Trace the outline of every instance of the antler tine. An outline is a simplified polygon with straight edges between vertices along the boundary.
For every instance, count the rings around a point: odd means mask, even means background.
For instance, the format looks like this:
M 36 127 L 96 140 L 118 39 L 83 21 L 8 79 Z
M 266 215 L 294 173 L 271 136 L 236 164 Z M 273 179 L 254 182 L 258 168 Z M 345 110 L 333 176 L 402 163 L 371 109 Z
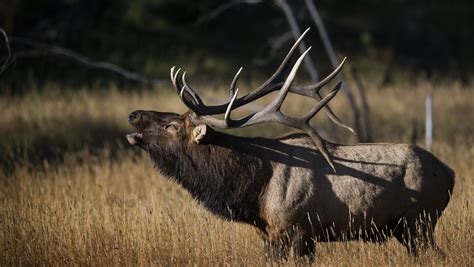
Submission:
M 314 98 L 318 101 L 322 100 L 319 90 L 323 87 L 336 76 L 338 75 L 345 63 L 347 58 L 345 57 L 341 62 L 337 68 L 322 80 L 316 84 L 303 87 L 293 87 L 290 92 Z M 354 134 L 356 134 L 354 130 L 349 126 L 343 123 L 334 113 L 329 106 L 324 106 L 325 113 L 335 124 L 348 130 Z
M 322 139 L 315 129 L 308 124 L 304 125 L 302 130 L 304 130 L 311 138 L 316 145 L 323 156 L 327 162 L 331 167 L 336 174 L 336 170 L 334 165 L 324 144 Z
M 300 94 L 302 95 L 311 96 L 315 93 L 316 93 L 328 83 L 337 75 L 338 75 L 344 65 L 346 61 L 347 57 L 344 57 L 343 59 L 336 69 L 334 69 L 331 73 L 318 83 L 302 87 L 294 87 L 291 92 Z
M 341 88 L 341 82 L 337 82 L 339 83 L 332 89 L 330 93 L 329 93 L 314 107 L 311 110 L 306 116 L 305 114 L 304 120 L 308 122 L 324 107 L 325 107 L 330 100 L 336 95 Z
M 282 73 L 294 52 L 298 47 L 301 42 L 307 33 L 310 29 L 311 28 L 307 28 L 296 41 L 290 49 L 278 68 L 273 75 L 258 88 L 254 91 L 246 96 L 244 97 L 252 97 L 252 95 L 258 96 L 257 98 L 262 96 L 270 92 L 269 90 L 267 93 L 265 89 L 271 89 L 273 86 L 279 84 L 274 81 L 278 78 L 278 76 Z M 265 94 L 261 95 L 262 90 Z
M 322 80 L 316 84 L 311 85 L 303 87 L 294 87 L 290 88 L 290 92 L 293 93 L 305 96 L 310 97 L 318 101 L 322 100 L 319 90 L 323 87 L 337 75 L 341 70 L 344 65 L 347 58 L 344 58 L 337 68 Z M 350 127 L 342 122 L 334 113 L 329 106 L 324 106 L 324 109 L 327 116 L 337 125 L 347 129 L 354 134 L 356 134 L 354 130 Z M 271 85 L 273 86 L 266 92 L 266 94 L 274 91 L 279 89 L 282 83 L 276 83 Z
M 190 103 L 188 99 L 185 96 L 184 98 L 184 93 L 186 90 L 187 89 L 183 86 L 181 90 L 180 90 L 178 94 L 183 103 L 191 110 L 197 114 L 199 114 L 198 110 L 196 108 L 193 103 Z
M 174 76 L 174 72 L 175 66 L 172 66 L 170 70 L 170 78 L 174 87 L 175 87 L 174 80 L 173 81 Z
M 181 70 L 181 68 L 179 68 L 176 72 L 175 74 L 175 66 L 173 66 L 170 71 L 171 80 L 173 85 L 177 91 L 179 93 L 181 89 L 177 83 L 177 77 L 179 73 Z
M 324 145 L 323 140 L 314 128 L 310 125 L 309 121 L 324 107 L 326 106 L 328 102 L 334 98 L 341 88 L 341 82 L 339 82 L 329 94 L 328 94 L 303 118 L 305 122 L 303 130 L 310 136 L 315 143 L 321 153 L 333 170 L 336 172 L 334 165 L 325 146 Z
M 228 126 L 231 122 L 230 117 L 230 112 L 231 114 L 233 104 L 238 94 L 239 89 L 237 88 L 235 91 L 234 95 L 232 97 L 225 114 L 224 119 L 227 123 Z
M 290 89 L 300 65 L 301 65 L 302 62 L 307 53 L 310 51 L 311 47 L 309 47 L 298 59 L 291 70 L 280 91 L 277 97 L 269 106 L 273 111 L 280 111 L 282 105 Z
M 236 74 L 235 75 L 231 83 L 230 88 L 230 97 L 233 97 L 235 93 L 237 82 L 239 78 L 240 74 L 243 69 L 243 67 L 240 67 Z
M 178 90 L 178 92 L 181 88 L 179 84 L 178 85 L 178 80 L 177 78 L 181 70 L 181 68 L 179 68 L 174 75 L 173 80 L 173 81 L 176 86 Z
M 195 92 L 188 84 L 186 78 L 186 71 L 184 71 L 182 77 L 182 83 L 184 84 L 183 88 L 185 88 L 187 92 L 191 95 L 194 101 L 194 103 L 196 106 L 200 103 L 202 102 L 199 97 Z
M 170 74 L 172 83 L 176 90 L 180 98 L 187 107 L 192 110 L 196 113 L 199 114 L 199 108 L 197 105 L 197 101 L 193 94 L 192 90 L 187 86 L 185 78 L 186 72 L 184 72 L 182 77 L 182 81 L 184 85 L 180 84 L 178 78 L 179 72 L 182 71 L 180 67 L 175 73 L 175 66 L 173 66 L 170 71 Z M 184 95 L 185 91 L 194 98 L 195 103 L 190 103 L 194 101 L 189 101 Z
M 326 114 L 330 119 L 333 122 L 337 125 L 344 128 L 348 130 L 353 134 L 355 135 L 357 134 L 354 129 L 353 129 L 349 126 L 343 123 L 334 113 L 330 108 L 329 106 L 324 106 L 324 110 Z M 320 98 L 318 100 L 322 98 L 320 96 Z

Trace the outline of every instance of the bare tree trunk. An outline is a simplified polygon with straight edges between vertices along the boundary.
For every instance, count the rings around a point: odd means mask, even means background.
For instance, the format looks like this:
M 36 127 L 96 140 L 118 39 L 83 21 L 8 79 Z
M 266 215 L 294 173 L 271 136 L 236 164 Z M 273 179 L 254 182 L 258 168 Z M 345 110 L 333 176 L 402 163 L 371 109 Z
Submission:
M 364 136 L 362 141 L 365 142 L 372 142 L 372 131 L 370 115 L 370 110 L 366 94 L 365 93 L 365 89 L 360 78 L 356 69 L 355 68 L 351 68 L 352 75 L 355 87 L 357 90 L 359 94 L 361 101 L 361 112 L 363 117 L 362 117 L 364 125 Z
M 301 32 L 299 28 L 298 24 L 292 11 L 288 3 L 284 0 L 274 0 L 277 6 L 281 8 L 284 13 L 292 32 L 294 39 L 297 40 L 301 36 Z M 304 60 L 305 66 L 313 82 L 317 82 L 319 79 L 319 75 L 311 59 L 310 55 L 307 55 Z M 307 48 L 306 44 L 302 41 L 298 48 L 299 48 L 300 53 L 303 53 Z
M 368 112 L 369 110 L 364 89 L 360 86 L 356 85 L 360 94 L 362 105 L 362 114 L 364 118 L 365 131 L 365 135 L 362 135 L 362 129 L 360 121 L 360 113 L 358 108 L 353 94 L 349 87 L 348 83 L 343 78 L 343 91 L 346 95 L 348 99 L 350 106 L 352 110 L 354 126 L 357 133 L 357 140 L 365 142 L 370 141 L 371 137 L 370 123 L 369 119 L 370 119 Z M 333 68 L 337 67 L 339 63 L 337 56 L 323 22 L 321 18 L 317 9 L 312 0 L 305 0 L 306 5 L 318 31 L 330 61 Z
M 337 67 L 339 63 L 334 49 L 328 35 L 323 22 L 312 0 L 305 0 L 306 5 L 312 18 L 319 33 L 324 46 L 333 68 Z

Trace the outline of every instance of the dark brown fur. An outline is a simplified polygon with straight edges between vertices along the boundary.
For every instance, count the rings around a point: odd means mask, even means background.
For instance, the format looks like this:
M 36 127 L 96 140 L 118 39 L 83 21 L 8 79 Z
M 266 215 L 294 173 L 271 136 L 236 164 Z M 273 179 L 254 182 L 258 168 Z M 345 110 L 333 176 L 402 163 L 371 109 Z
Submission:
M 262 195 L 263 189 L 272 175 L 272 168 L 269 160 L 255 154 L 254 146 L 250 143 L 260 143 L 264 141 L 270 144 L 274 141 L 268 139 L 256 138 L 251 139 L 238 137 L 217 132 L 209 128 L 205 142 L 197 144 L 187 139 L 188 133 L 176 137 L 179 141 L 144 143 L 138 145 L 143 147 L 154 161 L 158 170 L 165 176 L 176 181 L 189 191 L 194 198 L 198 200 L 213 213 L 225 219 L 243 222 L 263 227 L 263 223 L 259 215 L 259 199 Z M 179 115 L 171 118 L 187 125 L 190 121 L 183 121 Z

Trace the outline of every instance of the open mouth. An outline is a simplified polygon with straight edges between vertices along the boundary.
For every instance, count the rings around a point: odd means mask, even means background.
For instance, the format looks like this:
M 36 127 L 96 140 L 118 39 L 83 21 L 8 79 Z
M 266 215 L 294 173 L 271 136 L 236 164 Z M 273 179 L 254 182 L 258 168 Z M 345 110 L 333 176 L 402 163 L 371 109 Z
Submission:
M 140 133 L 136 132 L 136 133 L 127 134 L 126 137 L 128 141 L 131 145 L 137 145 L 138 143 L 141 139 L 143 135 L 144 134 Z

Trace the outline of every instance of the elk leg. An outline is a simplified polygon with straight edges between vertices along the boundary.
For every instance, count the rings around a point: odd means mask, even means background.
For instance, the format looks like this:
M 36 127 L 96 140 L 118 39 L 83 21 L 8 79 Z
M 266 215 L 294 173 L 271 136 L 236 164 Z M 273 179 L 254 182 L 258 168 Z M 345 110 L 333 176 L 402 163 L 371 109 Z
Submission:
M 410 254 L 417 256 L 423 250 L 431 249 L 437 252 L 441 256 L 445 256 L 444 252 L 439 248 L 435 242 L 434 237 L 434 231 L 438 218 L 440 214 L 432 213 L 420 212 L 422 213 L 417 213 L 417 217 L 409 217 L 403 219 L 403 227 L 399 228 L 393 233 L 397 240 L 405 246 Z
M 446 255 L 442 250 L 436 243 L 434 237 L 435 228 L 438 219 L 441 214 L 436 212 L 424 212 L 418 217 L 419 235 L 418 240 L 420 249 L 425 250 L 429 249 L 434 251 L 440 256 L 444 258 Z
M 407 249 L 408 253 L 414 256 L 418 256 L 418 251 L 416 245 L 416 238 L 415 233 L 416 231 L 414 227 L 409 227 L 408 223 L 406 223 L 401 228 L 396 230 L 393 234 L 400 243 Z
M 311 261 L 314 259 L 315 253 L 315 242 L 312 236 L 312 235 L 300 232 L 299 232 L 294 235 L 292 242 L 292 253 L 295 260 L 301 260 L 302 258 L 307 257 L 307 260 Z
M 303 256 L 312 254 L 314 251 L 314 243 L 309 236 L 305 236 L 301 230 L 298 226 L 292 226 L 284 230 L 279 230 L 271 234 L 269 238 L 265 240 L 265 249 L 266 255 L 268 260 L 273 261 L 288 260 L 289 257 L 291 257 L 298 261 Z
M 286 238 L 279 238 L 275 240 L 265 239 L 264 241 L 264 245 L 266 260 L 269 262 L 280 261 L 285 260 L 288 258 L 289 246 Z

